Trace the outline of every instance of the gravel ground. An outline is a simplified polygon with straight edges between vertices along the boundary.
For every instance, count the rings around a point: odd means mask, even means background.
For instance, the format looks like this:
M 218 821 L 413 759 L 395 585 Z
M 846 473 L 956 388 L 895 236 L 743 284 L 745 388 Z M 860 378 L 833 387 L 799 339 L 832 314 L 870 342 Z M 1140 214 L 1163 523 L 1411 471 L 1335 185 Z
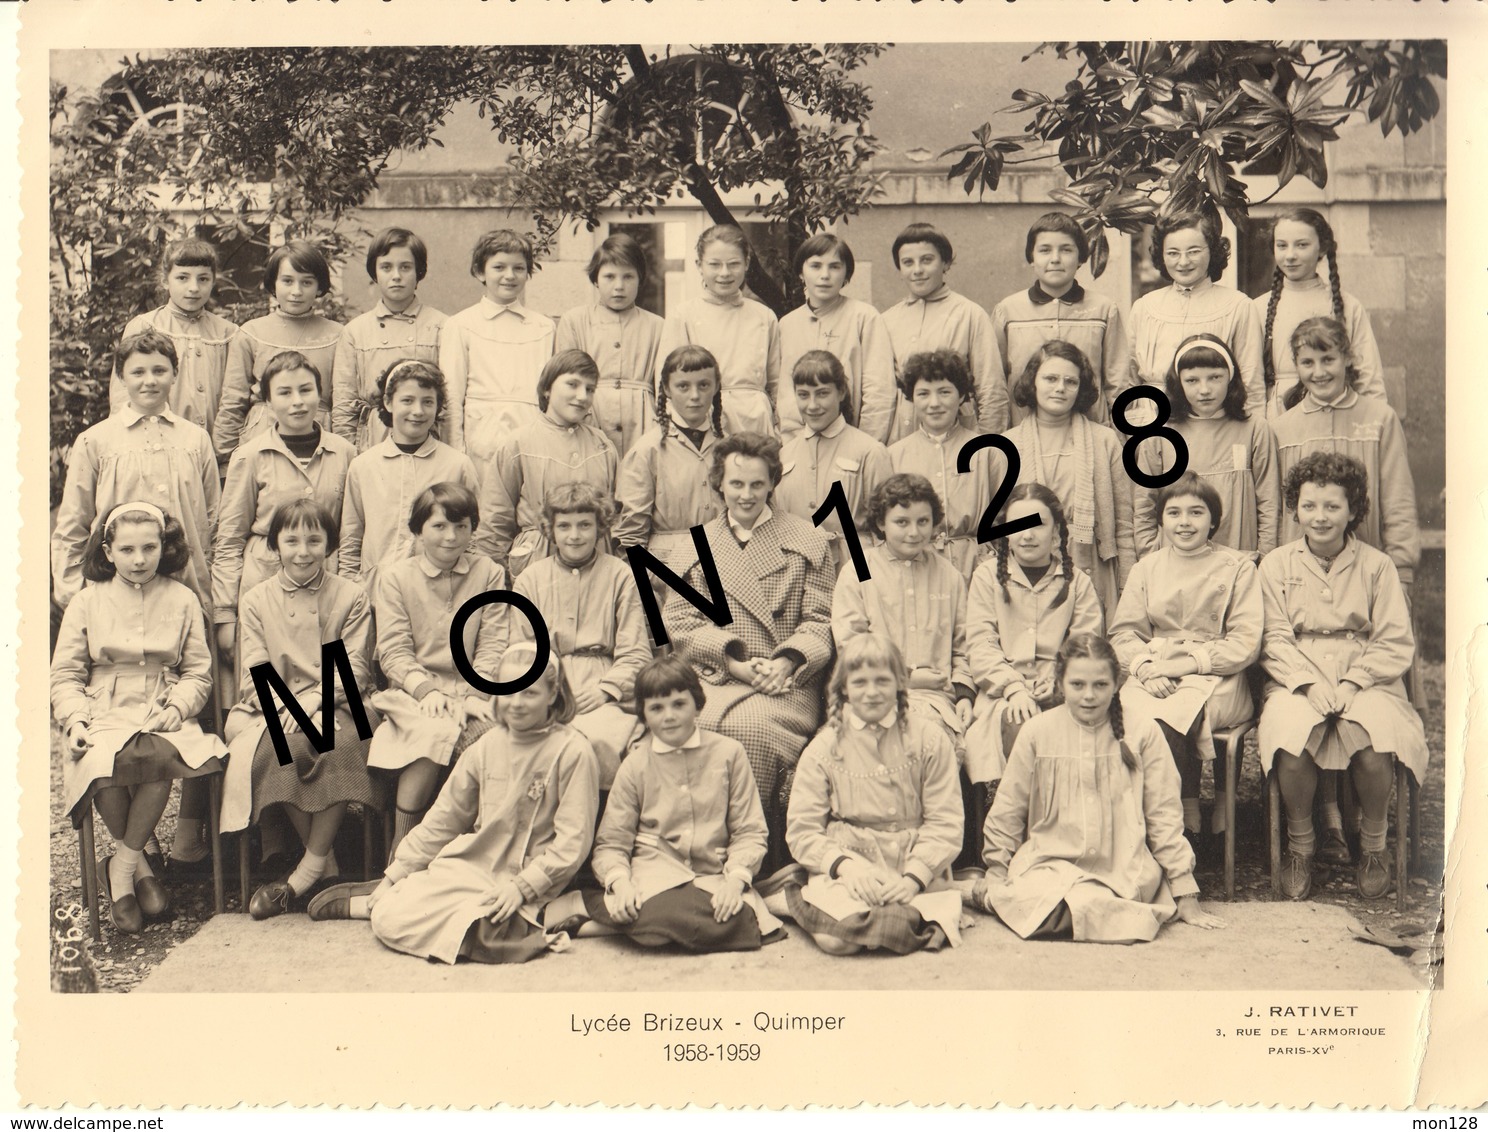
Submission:
M 1405 913 L 1397 913 L 1393 898 L 1366 903 L 1355 894 L 1351 870 L 1318 877 L 1311 899 L 1344 908 L 1363 924 L 1405 935 L 1429 932 L 1439 921 L 1444 863 L 1443 720 L 1444 668 L 1438 663 L 1423 666 L 1429 707 L 1423 718 L 1432 757 L 1423 791 L 1421 874 L 1411 879 Z M 173 922 L 151 925 L 136 937 L 115 933 L 108 919 L 106 901 L 102 910 L 103 939 L 96 944 L 87 937 L 86 912 L 75 917 L 84 934 L 82 948 L 91 961 L 99 991 L 132 991 L 179 943 L 195 934 L 212 915 L 212 885 L 210 877 L 171 884 L 176 911 Z M 1271 895 L 1258 763 L 1253 756 L 1246 759 L 1238 804 L 1236 901 L 1266 901 Z M 81 885 L 76 834 L 61 809 L 61 738 L 53 731 L 51 754 L 50 856 L 54 907 L 65 910 L 81 904 Z M 1198 881 L 1205 894 L 1223 893 L 1222 852 L 1201 856 Z M 346 821 L 337 848 L 337 858 L 355 868 L 361 857 L 359 821 Z M 229 846 L 225 862 L 228 913 L 242 913 L 237 893 L 236 855 Z M 168 848 L 175 826 L 177 798 L 175 794 L 157 830 L 160 842 Z M 112 851 L 112 842 L 101 821 L 95 823 L 99 857 Z

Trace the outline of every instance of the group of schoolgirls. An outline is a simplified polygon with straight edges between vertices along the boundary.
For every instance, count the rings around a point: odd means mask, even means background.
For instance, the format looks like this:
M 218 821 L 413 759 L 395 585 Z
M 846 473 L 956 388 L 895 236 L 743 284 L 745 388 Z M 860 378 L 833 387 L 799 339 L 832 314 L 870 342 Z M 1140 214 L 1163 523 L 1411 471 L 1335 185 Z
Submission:
M 750 253 L 737 228 L 710 228 L 697 245 L 704 295 L 664 321 L 634 305 L 648 265 L 635 241 L 612 235 L 589 263 L 595 298 L 554 323 L 523 305 L 533 247 L 509 230 L 483 235 L 470 264 L 484 297 L 448 320 L 417 301 L 427 253 L 412 232 L 381 232 L 366 256 L 380 302 L 344 328 L 313 313 L 331 281 L 324 257 L 303 242 L 275 250 L 264 277 L 278 309 L 237 329 L 206 310 L 217 268 L 211 245 L 184 240 L 166 255 L 167 305 L 130 323 L 118 352 L 112 414 L 76 441 L 53 539 L 54 592 L 66 610 L 53 664 L 53 712 L 65 731 L 67 807 L 95 804 L 116 842 L 102 872 L 115 926 L 129 932 L 170 911 L 152 836 L 174 777 L 184 779 L 170 872 L 205 859 L 203 776 L 226 767 L 223 829 L 288 823 L 304 848 L 292 870 L 253 893 L 254 916 L 366 917 L 389 947 L 446 960 L 516 961 L 542 953 L 560 934 L 608 931 L 705 950 L 760 946 L 792 918 L 828 951 L 914 950 L 954 940 L 960 903 L 995 912 L 1019 934 L 1150 940 L 1169 917 L 1215 927 L 1192 882 L 1200 768 L 1216 731 L 1252 714 L 1244 672 L 1258 657 L 1268 679 L 1259 732 L 1263 763 L 1277 766 L 1288 823 L 1287 895 L 1306 896 L 1314 858 L 1348 864 L 1339 806 L 1325 799 L 1322 848 L 1311 826 L 1320 771 L 1351 770 L 1361 809 L 1359 888 L 1378 896 L 1391 757 L 1423 775 L 1425 740 L 1399 682 L 1413 655 L 1406 589 L 1418 552 L 1413 489 L 1365 312 L 1338 288 L 1337 247 L 1321 215 L 1296 209 L 1276 221 L 1276 286 L 1254 303 L 1215 283 L 1229 251 L 1212 216 L 1173 217 L 1154 232 L 1153 264 L 1173 285 L 1135 303 L 1130 349 L 1117 307 L 1075 282 L 1088 245 L 1068 217 L 1048 213 L 1027 234 L 1035 282 L 988 314 L 945 286 L 951 243 L 931 225 L 909 225 L 892 248 L 910 297 L 883 313 L 843 295 L 854 258 L 838 236 L 812 236 L 795 257 L 807 302 L 781 320 L 742 294 Z M 632 576 L 611 547 L 644 546 L 678 575 L 699 578 L 691 528 L 722 516 L 743 547 L 751 531 L 726 512 L 718 445 L 738 435 L 776 462 L 769 502 L 808 523 L 836 483 L 843 502 L 823 526 L 833 651 L 826 717 L 788 775 L 783 837 L 796 864 L 755 885 L 773 836 L 745 743 L 696 726 L 707 695 L 684 649 L 654 658 Z M 553 655 L 536 683 L 496 700 L 473 691 L 455 666 L 448 626 L 471 596 L 511 587 L 534 601 L 552 634 Z M 341 690 L 334 747 L 321 754 L 282 709 L 292 759 L 280 764 L 250 673 L 268 661 L 312 719 L 320 715 L 322 643 L 342 640 L 376 728 L 362 741 Z M 1115 395 L 1132 383 L 1165 387 L 1190 473 L 1159 493 L 1132 489 L 1109 418 Z M 376 884 L 339 885 L 332 844 L 348 803 L 373 804 L 390 781 L 396 812 L 388 872 Z M 496 602 L 465 623 L 465 656 L 501 681 L 528 671 L 536 654 L 526 619 Z M 1006 466 L 991 449 L 958 474 L 957 452 L 980 432 L 1003 432 L 1021 453 L 1019 483 L 998 519 L 1040 522 L 984 548 L 975 533 Z M 951 879 L 967 819 L 962 787 L 999 783 L 984 827 L 986 878 Z M 216 668 L 226 743 L 196 725 Z M 1156 438 L 1141 445 L 1143 467 L 1161 472 L 1174 449 Z M 598 890 L 559 898 L 589 857 Z M 849 543 L 856 532 L 871 572 L 860 582 Z M 798 654 L 772 677 L 787 692 Z

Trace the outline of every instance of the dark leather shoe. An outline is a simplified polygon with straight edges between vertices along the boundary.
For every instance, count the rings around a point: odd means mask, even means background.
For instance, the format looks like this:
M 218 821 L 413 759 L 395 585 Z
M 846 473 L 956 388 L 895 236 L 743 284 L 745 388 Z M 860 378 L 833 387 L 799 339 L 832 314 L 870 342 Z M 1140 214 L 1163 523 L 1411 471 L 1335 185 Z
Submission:
M 137 876 L 134 885 L 134 892 L 144 916 L 151 919 L 167 917 L 171 911 L 171 902 L 169 892 L 157 877 L 152 876 Z
M 348 882 L 331 885 L 311 898 L 307 909 L 309 920 L 318 921 L 353 919 L 350 904 L 353 897 L 364 897 L 370 895 L 380 885 L 379 879 L 360 882 Z
M 1386 895 L 1393 886 L 1389 868 L 1382 853 L 1363 852 L 1356 870 L 1356 881 L 1359 895 L 1367 899 L 1375 899 Z
M 1327 829 L 1324 833 L 1322 843 L 1315 858 L 1321 863 L 1331 867 L 1346 868 L 1352 864 L 1352 857 L 1342 831 L 1337 829 Z
M 165 861 L 163 873 L 172 883 L 182 880 L 190 881 L 212 876 L 212 859 L 210 853 L 196 861 L 187 861 L 168 856 Z
M 1293 900 L 1306 900 L 1312 888 L 1313 856 L 1287 852 L 1283 858 L 1281 876 L 1281 890 L 1284 897 Z
M 101 861 L 99 869 L 100 887 L 110 902 L 110 919 L 117 931 L 127 934 L 137 934 L 144 929 L 144 917 L 138 900 L 132 891 L 116 900 L 112 892 L 109 869 L 112 859 L 111 855 Z
M 273 881 L 259 887 L 253 894 L 250 900 L 248 910 L 251 917 L 255 920 L 265 920 L 291 911 L 294 894 L 287 881 Z

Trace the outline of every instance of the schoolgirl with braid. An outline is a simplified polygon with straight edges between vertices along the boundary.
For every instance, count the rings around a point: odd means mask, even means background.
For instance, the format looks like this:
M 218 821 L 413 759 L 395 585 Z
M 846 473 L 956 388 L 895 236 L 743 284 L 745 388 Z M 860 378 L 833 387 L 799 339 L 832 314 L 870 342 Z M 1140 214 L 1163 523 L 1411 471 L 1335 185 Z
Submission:
M 1268 417 L 1275 418 L 1285 411 L 1284 397 L 1299 381 L 1290 346 L 1291 335 L 1302 322 L 1315 317 L 1332 317 L 1346 327 L 1351 354 L 1359 375 L 1359 394 L 1385 399 L 1381 358 L 1366 308 L 1352 295 L 1341 290 L 1338 243 L 1326 217 L 1312 208 L 1297 207 L 1281 212 L 1274 221 L 1272 242 L 1275 264 L 1271 288 L 1253 300 L 1264 334 L 1263 361 Z M 1329 275 L 1326 284 L 1317 271 L 1322 259 L 1327 258 Z
M 1071 636 L 1060 650 L 1054 675 L 1062 703 L 1030 720 L 1019 735 L 984 830 L 986 877 L 963 888 L 966 903 L 995 914 L 1021 938 L 1047 937 L 1111 943 L 1148 942 L 1155 938 L 1163 924 L 1176 919 L 1203 928 L 1223 927 L 1223 921 L 1200 908 L 1193 850 L 1183 836 L 1178 774 L 1157 726 L 1147 719 L 1124 720 L 1116 689 L 1121 667 L 1111 646 L 1099 636 L 1084 633 Z
M 614 490 L 620 511 L 612 532 L 618 547 L 643 546 L 681 576 L 697 562 L 690 529 L 713 519 L 721 512 L 720 502 L 707 483 L 715 444 L 722 438 L 722 395 L 716 359 L 705 347 L 684 344 L 671 352 L 664 361 L 656 394 L 656 424 L 645 432 L 621 461 Z
M 992 555 L 976 570 L 969 591 L 966 621 L 966 653 L 978 693 L 966 742 L 966 771 L 972 784 L 992 783 L 1001 778 L 1008 753 L 1024 723 L 1058 703 L 1054 674 L 1058 651 L 1071 633 L 1103 633 L 1104 623 L 1099 600 L 1089 577 L 1072 563 L 1068 525 L 1057 495 L 1040 483 L 1017 484 L 998 517 L 999 525 L 1036 515 L 1040 524 L 996 540 Z

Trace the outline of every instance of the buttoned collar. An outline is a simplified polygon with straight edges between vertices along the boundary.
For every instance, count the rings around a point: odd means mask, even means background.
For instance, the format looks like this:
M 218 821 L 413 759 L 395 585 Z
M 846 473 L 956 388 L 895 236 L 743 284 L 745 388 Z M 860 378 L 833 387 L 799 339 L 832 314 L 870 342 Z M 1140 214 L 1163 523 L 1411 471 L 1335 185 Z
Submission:
M 488 295 L 482 294 L 479 308 L 483 317 L 492 320 L 506 314 L 511 314 L 524 322 L 529 319 L 530 313 L 522 301 L 518 300 L 510 304 L 501 304 L 492 299 Z
M 305 583 L 298 583 L 288 576 L 287 571 L 281 568 L 275 577 L 282 590 L 291 594 L 302 591 L 318 593 L 322 588 L 328 575 L 323 566 L 313 579 Z
M 664 754 L 680 751 L 700 749 L 701 743 L 700 728 L 694 727 L 690 736 L 681 743 L 675 746 L 665 743 L 653 732 L 651 737 L 653 753 Z
M 746 529 L 738 525 L 730 512 L 725 511 L 725 518 L 727 523 L 737 540 L 742 543 L 747 543 L 762 526 L 773 518 L 773 511 L 768 503 L 763 506 L 759 517 L 752 528 Z
M 187 322 L 197 322 L 208 312 L 205 306 L 195 311 L 186 311 L 177 307 L 170 301 L 161 309 L 173 318 Z
M 885 731 L 891 728 L 896 724 L 898 715 L 897 708 L 891 709 L 889 713 L 876 723 L 869 723 L 861 718 L 849 704 L 843 708 L 845 718 L 852 729 L 858 731 L 863 731 L 871 728 L 880 731 Z
M 265 443 L 269 444 L 293 459 L 300 459 L 291 451 L 285 438 L 276 425 L 264 430 L 266 436 Z M 327 450 L 326 435 L 328 430 L 320 428 L 317 438 L 316 446 L 311 455 Z
M 917 303 L 929 304 L 943 301 L 952 293 L 948 284 L 942 283 L 941 287 L 933 294 L 922 298 L 911 295 L 906 300 L 906 305 L 912 306 Z
M 1313 394 L 1309 391 L 1302 401 L 1302 409 L 1304 413 L 1314 413 L 1327 409 L 1345 409 L 1353 407 L 1358 400 L 1359 396 L 1358 392 L 1351 387 L 1346 387 L 1343 393 L 1336 399 L 1330 402 L 1323 402 L 1315 398 Z
M 416 458 L 425 458 L 432 454 L 437 441 L 431 432 L 420 447 L 411 453 L 405 453 L 393 438 L 393 434 L 389 433 L 388 437 L 380 443 L 377 450 L 386 458 L 394 458 L 405 455 L 410 455 Z
M 1048 567 L 1036 582 L 1032 581 L 1024 571 L 1024 567 L 1010 551 L 1008 578 L 1010 582 L 1021 585 L 1032 591 L 1038 590 L 1053 579 L 1065 575 L 1061 558 L 1052 556 Z
M 808 298 L 805 305 L 810 317 L 819 320 L 835 313 L 842 308 L 846 301 L 846 296 L 840 293 L 832 301 L 820 307 L 812 307 Z
M 462 553 L 449 571 L 444 571 L 431 562 L 425 554 L 419 554 L 416 560 L 421 570 L 428 578 L 433 579 L 443 576 L 445 573 L 463 575 L 468 574 L 472 567 L 472 562 L 468 553 Z
M 703 301 L 710 305 L 725 307 L 742 307 L 746 301 L 742 291 L 737 292 L 731 297 L 727 299 L 720 297 L 705 289 L 702 295 Z
M 157 418 L 163 423 L 175 424 L 180 422 L 181 418 L 172 411 L 168 403 L 155 413 L 145 413 L 141 411 L 131 402 L 119 411 L 119 416 L 127 427 L 132 427 L 140 421 L 151 417 Z
M 1301 561 L 1304 567 L 1310 569 L 1320 577 L 1327 579 L 1334 576 L 1331 572 L 1325 573 L 1317 562 L 1304 535 L 1293 544 L 1295 554 Z M 1357 554 L 1357 537 L 1351 534 L 1345 537 L 1344 545 L 1333 561 L 1333 568 L 1352 563 Z
M 1071 304 L 1075 304 L 1084 300 L 1085 293 L 1078 281 L 1072 283 L 1071 287 L 1061 296 L 1051 296 L 1042 288 L 1040 282 L 1036 281 L 1030 286 L 1027 295 L 1032 303 L 1039 306 L 1045 305 L 1051 302 L 1060 301 Z
M 422 304 L 416 297 L 412 303 L 401 312 L 393 311 L 387 307 L 384 300 L 380 299 L 371 311 L 372 315 L 380 321 L 388 320 L 414 322 L 417 318 L 422 309 Z
M 1206 276 L 1191 286 L 1182 286 L 1175 281 L 1172 285 L 1174 291 L 1179 294 L 1189 296 L 1202 293 L 1213 287 L 1215 283 Z
M 832 423 L 818 432 L 814 432 L 808 429 L 806 435 L 807 439 L 818 438 L 834 439 L 840 435 L 847 426 L 846 418 L 840 413 Z
M 601 552 L 597 544 L 588 559 L 581 564 L 571 564 L 564 560 L 555 548 L 552 555 L 553 563 L 556 569 L 568 572 L 581 574 L 590 571 L 599 559 Z

